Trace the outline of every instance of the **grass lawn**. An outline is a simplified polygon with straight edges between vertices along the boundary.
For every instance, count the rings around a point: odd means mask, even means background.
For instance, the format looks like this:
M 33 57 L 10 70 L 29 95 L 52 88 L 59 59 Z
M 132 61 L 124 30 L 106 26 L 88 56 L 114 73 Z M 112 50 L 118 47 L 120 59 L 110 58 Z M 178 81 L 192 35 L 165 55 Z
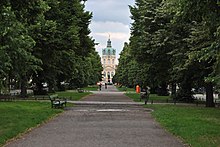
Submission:
M 17 102 L 0 102 L 0 113 L 1 111 L 0 120 L 0 146 L 1 146 L 6 143 L 6 141 L 12 138 L 17 136 L 17 135 L 26 131 L 30 128 L 35 127 L 45 121 L 59 113 L 63 111 L 64 110 L 58 109 L 51 109 L 51 107 L 50 102 L 41 102 L 37 101 L 33 102 L 32 101 L 24 102 L 19 101 Z
M 163 105 L 149 104 L 146 106 L 155 110 L 152 113 L 156 120 L 169 131 L 175 135 L 181 138 L 187 143 L 194 147 L 220 147 L 220 109 L 213 108 L 197 107 L 189 106 L 167 105 Z M 152 100 L 165 101 L 170 98 L 168 97 L 170 96 L 159 96 L 152 94 L 151 94 L 149 99 L 150 101 Z M 140 95 L 135 93 L 126 93 L 127 96 L 131 98 L 135 101 L 140 101 Z
M 121 87 L 117 86 L 115 87 L 120 91 L 126 91 L 131 92 L 135 92 L 135 89 L 133 88 L 128 88 L 124 86 Z
M 98 85 L 94 85 L 90 86 L 83 88 L 82 89 L 89 91 L 98 91 L 99 87 Z
M 155 110 L 152 113 L 156 120 L 164 127 L 175 135 L 180 137 L 187 143 L 191 145 L 189 146 L 196 147 L 219 147 L 220 145 L 220 109 L 213 108 L 197 107 L 188 106 L 162 105 L 148 105 L 146 106 Z
M 68 100 L 72 100 L 75 101 L 79 100 L 83 97 L 88 95 L 92 93 L 88 92 L 79 93 L 74 91 L 73 91 L 66 91 L 62 92 L 56 92 L 56 95 L 57 93 L 59 97 L 64 97 L 68 99 Z
M 149 103 L 152 99 L 153 101 L 166 102 L 168 98 L 169 100 L 170 98 L 170 96 L 159 96 L 155 94 L 150 94 L 149 99 Z M 131 98 L 136 102 L 140 102 L 140 94 L 134 93 L 126 93 L 125 95 Z

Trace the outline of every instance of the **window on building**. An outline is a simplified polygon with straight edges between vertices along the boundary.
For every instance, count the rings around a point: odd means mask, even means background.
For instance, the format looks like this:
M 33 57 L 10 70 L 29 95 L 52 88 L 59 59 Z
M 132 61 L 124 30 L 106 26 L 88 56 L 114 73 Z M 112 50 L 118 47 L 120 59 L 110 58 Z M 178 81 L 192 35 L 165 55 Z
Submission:
M 112 64 L 114 64 L 114 59 L 112 59 Z
M 103 55 L 107 54 L 106 53 L 105 48 L 102 52 Z
M 110 59 L 108 59 L 108 64 L 110 64 Z
M 105 73 L 104 71 L 103 76 L 106 77 L 106 72 Z
M 111 76 L 110 77 L 110 72 L 108 72 L 107 77 L 107 81 L 110 82 Z
M 103 60 L 103 64 L 106 64 L 106 60 L 104 58 Z
M 112 72 L 111 75 L 112 78 L 114 76 L 114 72 Z

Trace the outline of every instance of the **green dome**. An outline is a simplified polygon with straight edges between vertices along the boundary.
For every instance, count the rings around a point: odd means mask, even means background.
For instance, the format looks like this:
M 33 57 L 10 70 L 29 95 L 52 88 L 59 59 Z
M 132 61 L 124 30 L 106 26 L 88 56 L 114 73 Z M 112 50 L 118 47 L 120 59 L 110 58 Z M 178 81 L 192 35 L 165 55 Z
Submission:
M 115 55 L 116 51 L 115 49 L 111 48 L 105 48 L 102 50 L 102 54 L 105 55 Z
M 107 47 L 103 49 L 102 50 L 102 55 L 115 55 L 116 54 L 116 50 L 113 48 L 112 49 L 110 38 L 107 42 Z

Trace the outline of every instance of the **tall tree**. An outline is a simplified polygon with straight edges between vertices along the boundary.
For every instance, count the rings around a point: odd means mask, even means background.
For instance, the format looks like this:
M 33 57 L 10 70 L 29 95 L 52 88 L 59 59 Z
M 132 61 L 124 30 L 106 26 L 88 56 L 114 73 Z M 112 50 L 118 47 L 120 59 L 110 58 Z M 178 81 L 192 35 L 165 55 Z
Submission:
M 135 6 L 130 6 L 130 10 L 134 21 L 132 24 L 130 41 L 131 53 L 136 61 L 142 69 L 142 74 L 144 78 L 141 80 L 145 81 L 146 76 L 148 80 L 147 83 L 152 85 L 155 84 L 161 87 L 165 87 L 168 82 L 172 84 L 172 87 L 176 87 L 175 84 L 179 86 L 178 94 L 173 96 L 181 99 L 185 99 L 189 101 L 193 101 L 192 92 L 192 88 L 206 86 L 206 106 L 210 107 L 214 106 L 213 99 L 213 88 L 214 84 L 218 83 L 219 75 L 219 29 L 219 4 L 217 0 L 198 1 L 194 0 L 191 1 L 179 0 L 154 1 L 150 0 L 136 0 Z M 124 64 L 128 71 L 134 69 L 128 64 Z M 173 92 L 175 93 L 175 88 L 173 88 Z
M 39 68 L 40 61 L 31 54 L 31 51 L 34 45 L 35 45 L 35 41 L 33 40 L 29 34 L 27 28 L 26 30 L 25 24 L 23 24 L 19 21 L 18 21 L 16 16 L 11 6 L 11 2 L 10 4 L 9 2 L 4 5 L 3 5 L 1 10 L 2 10 L 1 14 L 3 14 L 2 19 L 2 23 L 4 31 L 2 38 L 2 43 L 6 48 L 6 56 L 8 55 L 10 58 L 11 68 L 8 74 L 14 78 L 20 81 L 21 81 L 21 93 L 22 97 L 26 97 L 27 79 L 27 74 Z
M 189 23 L 191 23 L 191 32 L 189 37 L 187 37 L 187 41 L 189 45 L 188 58 L 186 64 L 187 65 L 196 65 L 197 70 L 197 74 L 200 77 L 196 79 L 196 81 L 200 81 L 205 83 L 203 84 L 206 88 L 206 106 L 208 107 L 212 107 L 214 106 L 213 95 L 213 82 L 209 80 L 210 76 L 214 71 L 214 66 L 217 59 L 218 49 L 219 48 L 213 45 L 216 39 L 215 34 L 220 23 L 220 21 L 219 17 L 220 13 L 219 6 L 217 5 L 217 1 L 210 0 L 204 1 L 196 1 L 192 0 L 194 1 L 187 1 L 183 2 L 184 6 L 182 10 L 182 15 L 178 17 L 183 20 Z

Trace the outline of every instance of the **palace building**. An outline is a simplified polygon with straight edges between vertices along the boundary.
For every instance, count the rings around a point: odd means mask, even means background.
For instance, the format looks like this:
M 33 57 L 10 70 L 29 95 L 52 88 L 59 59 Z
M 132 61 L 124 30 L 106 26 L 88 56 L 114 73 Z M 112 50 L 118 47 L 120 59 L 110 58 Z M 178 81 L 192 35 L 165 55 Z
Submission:
M 115 74 L 116 66 L 117 68 L 116 61 L 116 49 L 112 48 L 111 43 L 110 36 L 107 42 L 107 47 L 103 49 L 102 50 L 102 64 L 103 70 L 102 75 L 103 73 L 103 77 L 102 81 L 105 83 L 112 83 L 112 79 Z

